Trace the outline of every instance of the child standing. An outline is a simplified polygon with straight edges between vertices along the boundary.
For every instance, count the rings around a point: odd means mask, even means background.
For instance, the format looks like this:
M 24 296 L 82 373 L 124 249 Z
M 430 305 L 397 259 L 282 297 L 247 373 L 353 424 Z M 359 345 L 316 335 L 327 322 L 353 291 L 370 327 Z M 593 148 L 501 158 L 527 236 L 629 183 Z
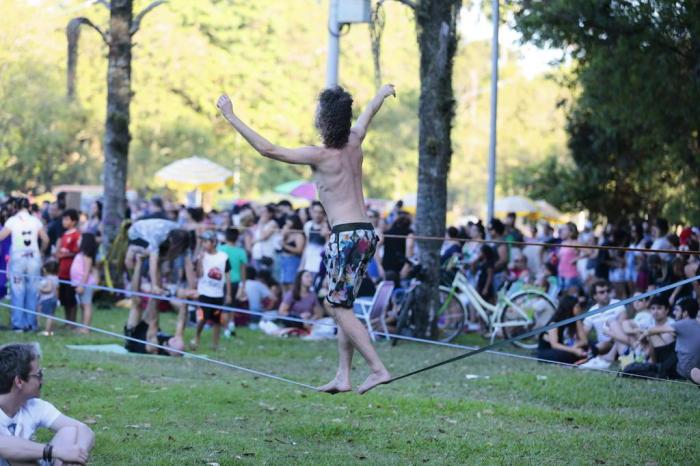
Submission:
M 82 308 L 82 323 L 87 326 L 91 326 L 92 306 L 92 297 L 95 289 L 91 287 L 98 284 L 97 273 L 97 269 L 95 265 L 98 246 L 95 235 L 91 233 L 85 233 L 81 236 L 79 253 L 75 256 L 70 269 L 70 279 L 75 288 L 78 303 Z M 80 333 L 89 333 L 88 328 L 80 328 L 76 330 Z
M 76 322 L 76 299 L 74 287 L 69 283 L 70 279 L 70 271 L 75 255 L 79 252 L 80 232 L 76 227 L 79 220 L 79 213 L 74 209 L 67 209 L 62 216 L 62 222 L 65 232 L 58 242 L 56 256 L 59 261 L 58 277 L 61 282 L 59 284 L 59 300 L 64 309 L 66 320 Z
M 53 260 L 49 260 L 44 265 L 42 271 L 42 277 L 39 283 L 39 296 L 38 307 L 41 314 L 48 316 L 53 316 L 56 308 L 58 299 L 57 295 L 58 287 L 58 263 Z M 46 336 L 53 336 L 53 319 L 47 317 L 45 325 L 45 330 L 40 334 Z
M 197 288 L 200 303 L 221 306 L 232 302 L 232 289 L 230 275 L 231 266 L 226 253 L 217 251 L 217 237 L 215 231 L 206 231 L 200 235 L 202 249 L 197 265 L 198 284 Z M 219 340 L 222 318 L 222 313 L 221 309 L 202 306 L 202 318 L 198 321 L 195 338 L 190 342 L 193 350 L 199 346 L 201 333 L 206 322 L 210 322 L 213 326 L 213 336 L 212 349 L 218 349 Z
M 226 240 L 225 244 L 219 246 L 218 250 L 227 255 L 230 268 L 231 295 L 238 300 L 244 295 L 244 291 L 246 278 L 246 266 L 248 262 L 247 255 L 244 249 L 237 245 L 239 234 L 238 228 L 228 228 L 225 234 Z M 235 333 L 235 325 L 233 317 L 230 313 L 225 313 L 222 317 L 222 322 L 226 329 L 224 334 L 227 338 Z

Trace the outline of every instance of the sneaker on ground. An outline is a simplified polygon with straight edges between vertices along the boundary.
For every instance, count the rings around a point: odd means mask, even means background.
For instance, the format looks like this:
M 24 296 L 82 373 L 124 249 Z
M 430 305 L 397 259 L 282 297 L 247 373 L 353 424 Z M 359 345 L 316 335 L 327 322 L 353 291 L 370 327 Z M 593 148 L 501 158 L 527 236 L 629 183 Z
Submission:
M 585 363 L 580 365 L 579 368 L 590 369 L 607 369 L 610 367 L 611 363 L 599 357 L 594 357 Z

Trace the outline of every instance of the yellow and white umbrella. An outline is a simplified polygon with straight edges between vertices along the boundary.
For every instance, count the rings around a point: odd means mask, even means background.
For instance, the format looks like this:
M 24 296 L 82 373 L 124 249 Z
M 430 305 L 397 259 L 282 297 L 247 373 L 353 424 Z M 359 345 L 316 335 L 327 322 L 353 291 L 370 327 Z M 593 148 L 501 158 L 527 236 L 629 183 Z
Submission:
M 535 202 L 526 197 L 514 195 L 506 197 L 496 200 L 494 207 L 497 214 L 501 215 L 505 215 L 511 212 L 513 212 L 521 216 L 528 216 L 539 213 L 539 210 Z
M 563 214 L 556 208 L 547 202 L 543 200 L 536 200 L 535 203 L 539 210 L 538 217 L 541 218 L 552 221 L 559 221 Z
M 178 160 L 160 169 L 155 175 L 156 180 L 162 183 L 171 189 L 182 191 L 214 191 L 233 184 L 234 176 L 233 172 L 205 158 L 197 156 L 190 157 Z

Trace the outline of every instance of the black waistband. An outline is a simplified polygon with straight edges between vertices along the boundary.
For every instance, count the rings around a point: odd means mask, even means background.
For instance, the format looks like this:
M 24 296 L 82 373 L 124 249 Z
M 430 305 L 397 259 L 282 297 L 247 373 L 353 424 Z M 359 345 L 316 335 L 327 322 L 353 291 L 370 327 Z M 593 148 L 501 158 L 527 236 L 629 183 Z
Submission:
M 362 230 L 374 230 L 374 226 L 368 222 L 359 222 L 357 223 L 349 223 L 336 225 L 332 227 L 332 232 L 337 233 L 345 231 Z

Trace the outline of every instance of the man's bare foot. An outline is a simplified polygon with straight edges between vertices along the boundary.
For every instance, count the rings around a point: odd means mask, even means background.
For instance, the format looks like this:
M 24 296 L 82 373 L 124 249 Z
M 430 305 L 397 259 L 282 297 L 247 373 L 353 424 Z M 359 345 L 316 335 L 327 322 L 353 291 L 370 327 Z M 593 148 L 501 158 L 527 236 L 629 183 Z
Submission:
M 692 368 L 690 372 L 690 380 L 694 383 L 700 386 L 700 368 Z
M 360 394 L 363 394 L 377 386 L 388 382 L 391 380 L 391 376 L 388 371 L 384 370 L 380 372 L 374 372 L 369 375 L 363 384 L 358 387 L 356 391 Z
M 316 389 L 319 391 L 331 394 L 334 394 L 351 391 L 352 387 L 349 381 L 340 381 L 336 378 L 327 384 L 319 387 Z

